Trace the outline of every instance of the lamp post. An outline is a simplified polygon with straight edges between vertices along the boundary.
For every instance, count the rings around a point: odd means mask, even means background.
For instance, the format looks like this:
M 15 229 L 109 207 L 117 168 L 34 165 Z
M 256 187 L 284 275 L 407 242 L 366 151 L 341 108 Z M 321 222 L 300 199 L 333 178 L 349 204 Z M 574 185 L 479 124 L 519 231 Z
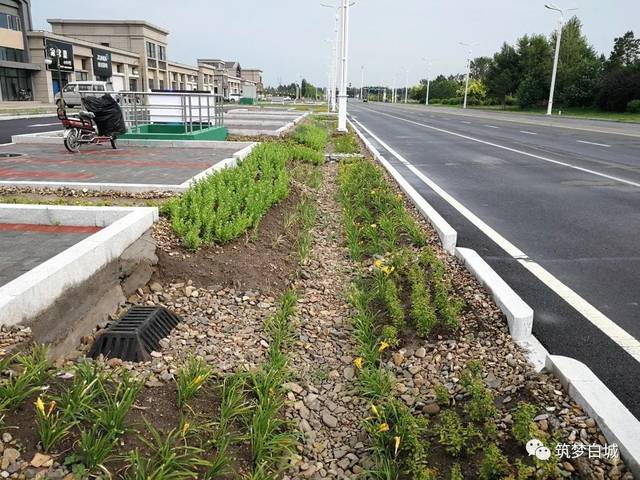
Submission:
M 467 69 L 465 83 L 465 89 L 464 96 L 463 109 L 466 109 L 467 105 L 468 89 L 470 73 L 470 67 L 472 51 L 471 49 L 471 45 L 462 42 L 458 42 L 462 45 L 468 48 Z
M 337 130 L 340 132 L 347 132 L 347 127 L 346 123 L 347 117 L 347 99 L 348 95 L 347 88 L 348 64 L 349 24 L 349 11 L 350 5 L 349 0 L 342 0 L 341 9 L 341 65 L 340 88 L 338 107 L 338 126 Z
M 60 66 L 60 59 L 58 55 L 56 63 L 56 67 L 58 75 L 59 84 L 60 102 L 60 108 L 64 109 L 65 105 L 63 93 L 62 78 Z M 53 59 L 47 56 L 46 55 L 44 62 L 47 66 L 51 66 L 53 63 Z
M 562 30 L 563 29 L 565 13 L 571 11 L 577 10 L 577 8 L 566 9 L 562 9 L 552 4 L 547 4 L 544 6 L 548 9 L 559 12 L 560 16 L 557 34 L 552 75 L 547 111 L 547 115 L 552 115 L 555 85 L 561 40 Z
M 427 59 L 423 57 L 422 60 L 426 63 L 427 81 L 427 85 L 426 96 L 425 105 L 428 106 L 429 104 L 430 82 L 430 68 L 429 68 L 431 64 Z
M 364 82 L 364 65 L 362 65 L 361 68 L 361 83 L 360 94 L 360 98 L 361 102 L 364 98 L 363 96 Z
M 409 82 L 408 78 L 409 72 L 408 68 L 405 68 L 405 88 L 404 103 L 407 104 L 408 102 L 408 90 Z

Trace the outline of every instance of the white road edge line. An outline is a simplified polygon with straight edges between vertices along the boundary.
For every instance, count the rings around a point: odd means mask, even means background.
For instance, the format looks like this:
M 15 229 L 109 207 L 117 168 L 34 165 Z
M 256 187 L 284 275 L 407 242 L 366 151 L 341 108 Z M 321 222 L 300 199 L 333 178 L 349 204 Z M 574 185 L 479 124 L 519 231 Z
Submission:
M 610 338 L 637 361 L 640 362 L 640 342 L 567 286 L 538 264 L 530 259 L 526 254 L 487 224 L 449 194 L 368 129 L 361 122 L 355 121 L 359 126 L 391 154 L 399 160 L 423 182 L 438 194 L 461 214 L 541 281 L 555 292 L 597 328 Z M 455 134 L 464 137 L 463 135 Z
M 610 148 L 611 146 L 612 145 L 598 143 L 586 141 L 580 140 L 575 140 L 579 143 L 587 144 L 592 145 L 604 147 Z
M 412 124 L 462 138 L 475 142 L 484 144 L 515 153 L 527 156 L 558 165 L 563 166 L 611 180 L 632 186 L 640 188 L 640 183 L 605 174 L 592 170 L 556 160 L 501 145 L 451 131 L 428 125 L 385 113 L 363 107 L 359 107 L 368 111 L 400 120 Z
M 537 133 L 529 131 L 521 130 L 519 132 L 524 134 L 533 135 L 537 135 Z
M 497 129 L 501 128 L 500 127 L 492 125 L 486 124 L 483 126 L 490 128 Z

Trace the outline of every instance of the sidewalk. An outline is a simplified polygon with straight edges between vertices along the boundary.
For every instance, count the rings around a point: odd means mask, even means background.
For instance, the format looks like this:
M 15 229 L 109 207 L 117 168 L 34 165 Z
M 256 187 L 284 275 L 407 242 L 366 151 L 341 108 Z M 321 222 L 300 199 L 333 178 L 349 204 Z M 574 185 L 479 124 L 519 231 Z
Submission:
M 37 101 L 10 101 L 8 102 L 0 102 L 0 119 L 4 119 L 34 115 L 49 114 L 56 112 L 56 105 Z

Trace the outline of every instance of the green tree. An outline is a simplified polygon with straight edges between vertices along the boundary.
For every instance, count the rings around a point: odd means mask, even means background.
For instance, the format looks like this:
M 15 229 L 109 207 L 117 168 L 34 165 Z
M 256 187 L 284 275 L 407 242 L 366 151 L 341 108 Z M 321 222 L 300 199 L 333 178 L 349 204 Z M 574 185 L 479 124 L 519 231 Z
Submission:
M 556 85 L 556 97 L 559 103 L 564 106 L 583 106 L 592 105 L 596 96 L 601 77 L 602 65 L 594 50 L 589 44 L 586 38 L 582 33 L 582 26 L 580 20 L 574 16 L 564 26 L 561 40 Z M 551 45 L 555 45 L 556 39 L 555 32 L 551 38 Z
M 526 35 L 518 40 L 517 52 L 519 59 L 519 68 L 522 80 L 519 84 L 517 91 L 518 104 L 523 108 L 530 107 L 539 104 L 543 104 L 547 100 L 550 81 L 550 71 L 552 63 L 552 50 L 546 38 L 542 35 Z
M 484 56 L 476 58 L 472 60 L 470 67 L 471 73 L 472 78 L 480 81 L 481 83 L 486 84 L 487 80 L 488 73 L 490 69 L 493 62 L 492 58 Z
M 486 80 L 487 90 L 490 97 L 498 99 L 504 106 L 506 102 L 506 97 L 515 95 L 520 81 L 520 70 L 519 57 L 514 47 L 505 42 L 502 46 L 500 51 L 495 54 L 487 73 Z
M 454 76 L 446 77 L 443 75 L 439 75 L 431 82 L 430 89 L 430 98 L 439 99 L 444 99 L 454 97 L 456 96 L 456 92 L 460 85 L 460 83 Z M 422 99 L 426 99 L 426 81 L 423 85 L 424 96 L 421 96 Z
M 614 42 L 614 46 L 607 63 L 607 70 L 611 71 L 622 68 L 640 65 L 640 39 L 636 39 L 633 31 L 628 31 L 621 37 L 615 38 Z

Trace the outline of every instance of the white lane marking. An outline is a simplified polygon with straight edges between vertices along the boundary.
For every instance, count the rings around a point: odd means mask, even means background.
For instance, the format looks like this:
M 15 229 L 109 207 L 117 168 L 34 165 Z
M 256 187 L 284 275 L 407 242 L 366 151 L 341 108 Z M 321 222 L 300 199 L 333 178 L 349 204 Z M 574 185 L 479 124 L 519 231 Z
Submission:
M 492 125 L 486 124 L 483 126 L 490 128 L 497 129 L 501 128 L 500 127 Z
M 575 140 L 579 143 L 587 144 L 592 145 L 604 147 L 610 148 L 611 146 L 612 145 L 598 143 L 586 141 L 579 140 Z
M 55 123 L 37 124 L 33 124 L 28 126 L 29 128 L 40 127 L 50 126 L 57 125 L 61 125 L 61 123 L 59 122 L 53 122 Z
M 504 150 L 534 158 L 554 164 L 563 166 L 611 180 L 628 185 L 640 188 L 640 183 L 601 173 L 596 171 L 560 161 L 541 156 L 520 150 L 508 147 L 451 131 L 428 125 L 378 111 L 365 108 L 368 111 L 400 120 L 405 122 L 451 135 Z
M 520 133 L 531 135 L 537 135 L 537 133 L 529 131 L 521 130 L 520 129 Z
M 368 129 L 360 122 L 356 122 L 366 132 L 417 176 L 423 182 L 439 195 L 480 230 L 541 281 L 560 296 L 564 300 L 596 327 L 633 357 L 636 361 L 640 362 L 640 342 L 632 336 L 566 285 L 541 266 L 532 260 L 521 250 L 478 217 L 439 186 Z
M 467 124 L 471 124 L 473 122 L 465 121 L 461 121 L 461 123 Z

